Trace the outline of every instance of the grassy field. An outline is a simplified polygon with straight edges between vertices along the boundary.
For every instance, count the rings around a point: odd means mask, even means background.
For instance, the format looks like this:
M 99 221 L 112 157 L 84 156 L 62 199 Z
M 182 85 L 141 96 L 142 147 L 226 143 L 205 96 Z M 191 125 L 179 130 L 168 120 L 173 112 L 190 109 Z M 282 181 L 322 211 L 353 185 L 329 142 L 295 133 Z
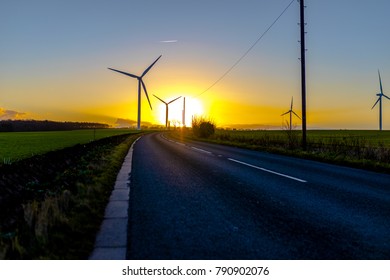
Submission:
M 383 145 L 389 147 L 390 147 L 390 131 L 385 131 L 363 130 L 323 130 L 325 131 L 319 130 L 308 131 L 308 141 L 314 143 L 322 141 L 332 141 L 332 139 L 345 140 L 350 139 L 348 140 L 357 139 L 367 142 L 365 143 L 372 146 L 379 146 Z
M 333 148 L 342 146 L 346 147 L 375 148 L 390 148 L 390 131 L 349 130 L 307 130 L 307 143 L 309 150 L 315 150 L 320 148 L 328 147 L 330 151 Z M 215 134 L 209 139 L 211 141 L 224 144 L 232 144 L 250 148 L 263 147 L 271 148 L 274 147 L 280 147 L 290 149 L 300 149 L 302 137 L 301 131 L 295 130 L 291 131 L 287 130 L 259 130 L 255 131 L 245 130 L 216 130 Z
M 390 131 L 357 130 L 307 130 L 307 140 L 309 144 L 323 143 L 327 143 L 331 144 L 336 141 L 363 141 L 367 144 L 374 146 L 384 145 L 390 147 Z M 224 139 L 224 138 L 233 140 L 238 139 L 252 140 L 265 139 L 279 140 L 282 142 L 288 141 L 288 136 L 290 132 L 286 130 L 258 130 L 254 131 L 236 130 L 217 130 L 214 139 Z M 292 133 L 294 133 L 298 141 L 300 141 L 301 131 L 293 130 Z
M 15 162 L 11 165 L 3 165 L 0 170 L 0 259 L 87 259 L 93 248 L 96 235 L 103 219 L 105 208 L 115 182 L 116 177 L 130 146 L 140 135 L 135 133 L 110 137 L 80 145 L 74 146 Z
M 311 130 L 307 131 L 307 149 L 302 151 L 302 132 L 298 130 L 259 130 L 255 131 L 245 130 L 231 130 L 217 129 L 213 135 L 207 139 L 198 139 L 205 141 L 215 143 L 271 152 L 317 160 L 384 172 L 390 172 L 390 131 L 349 130 Z M 195 138 L 189 131 L 186 137 Z
M 139 131 L 126 129 L 98 129 L 92 130 L 57 131 L 43 132 L 4 132 L 0 133 L 0 164 L 9 163 L 36 155 L 43 154 L 50 151 L 57 150 L 67 147 L 73 146 L 77 144 L 84 144 L 96 140 L 111 136 L 132 133 L 136 133 Z

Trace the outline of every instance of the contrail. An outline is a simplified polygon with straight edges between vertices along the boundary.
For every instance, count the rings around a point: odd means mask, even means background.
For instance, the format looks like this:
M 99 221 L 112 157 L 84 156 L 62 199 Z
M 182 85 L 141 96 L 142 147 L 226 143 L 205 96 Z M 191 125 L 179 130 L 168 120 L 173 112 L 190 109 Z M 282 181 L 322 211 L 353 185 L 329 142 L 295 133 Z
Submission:
M 161 41 L 158 42 L 162 43 L 176 43 L 179 41 L 177 40 L 165 40 Z

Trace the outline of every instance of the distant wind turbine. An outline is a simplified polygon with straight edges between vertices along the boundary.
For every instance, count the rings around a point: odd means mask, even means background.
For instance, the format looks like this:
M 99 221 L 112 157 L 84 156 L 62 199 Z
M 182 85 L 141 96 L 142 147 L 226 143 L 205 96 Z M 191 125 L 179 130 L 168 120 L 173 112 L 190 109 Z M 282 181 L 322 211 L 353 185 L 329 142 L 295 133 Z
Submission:
M 172 103 L 182 97 L 183 96 L 180 96 L 174 99 L 169 102 L 166 102 L 160 98 L 155 95 L 153 95 L 163 103 L 165 104 L 166 108 L 166 127 L 168 127 L 168 114 L 169 110 L 168 105 Z
M 150 108 L 152 109 L 152 106 L 147 92 L 146 87 L 142 79 L 149 71 L 154 65 L 161 57 L 163 55 L 161 55 L 141 74 L 143 75 L 139 76 L 125 72 L 110 68 L 107 68 L 110 70 L 138 79 L 138 108 L 137 129 L 140 130 L 141 128 L 141 85 L 143 89 L 148 100 Z
M 186 126 L 185 120 L 186 114 L 186 97 L 183 97 L 183 103 L 182 118 L 182 122 L 184 129 Z
M 382 131 L 382 97 L 384 97 L 390 100 L 390 98 L 384 94 L 383 95 L 383 90 L 382 85 L 381 78 L 379 70 L 378 71 L 380 87 L 380 93 L 379 93 L 375 95 L 379 96 L 376 102 L 373 106 L 372 109 L 376 106 L 379 101 L 379 130 Z
M 291 102 L 290 110 L 282 114 L 281 116 L 288 114 L 290 115 L 290 118 L 289 129 L 292 130 L 292 114 L 293 114 L 300 119 L 301 119 L 293 110 L 293 96 Z

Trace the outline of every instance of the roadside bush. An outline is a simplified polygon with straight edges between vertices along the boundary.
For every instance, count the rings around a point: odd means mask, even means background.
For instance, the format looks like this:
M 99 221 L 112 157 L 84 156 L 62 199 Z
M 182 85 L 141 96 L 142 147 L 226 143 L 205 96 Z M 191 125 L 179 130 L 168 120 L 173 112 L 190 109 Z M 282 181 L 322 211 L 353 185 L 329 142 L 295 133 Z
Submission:
M 215 127 L 216 127 L 213 121 L 209 119 L 210 120 L 208 120 L 203 117 L 199 117 L 195 116 L 192 120 L 192 128 L 194 136 L 201 138 L 208 138 L 214 134 L 215 132 Z
M 300 132 L 296 130 L 295 129 L 295 128 L 290 129 L 290 125 L 288 121 L 286 121 L 286 122 L 284 125 L 283 130 L 285 133 L 287 140 L 287 148 L 291 150 L 296 149 L 298 149 L 300 146 Z

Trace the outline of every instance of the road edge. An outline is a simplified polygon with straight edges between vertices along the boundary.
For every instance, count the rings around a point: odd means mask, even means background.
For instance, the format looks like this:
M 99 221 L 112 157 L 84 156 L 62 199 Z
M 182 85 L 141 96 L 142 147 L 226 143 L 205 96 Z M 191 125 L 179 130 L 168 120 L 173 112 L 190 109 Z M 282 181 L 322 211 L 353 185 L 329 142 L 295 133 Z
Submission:
M 88 260 L 125 260 L 127 252 L 127 240 L 128 218 L 128 212 L 130 193 L 130 178 L 132 167 L 132 157 L 135 143 L 143 136 L 139 136 L 132 144 L 125 158 L 121 168 L 118 173 L 114 187 L 105 210 L 105 214 L 99 231 L 96 237 L 94 248 Z

